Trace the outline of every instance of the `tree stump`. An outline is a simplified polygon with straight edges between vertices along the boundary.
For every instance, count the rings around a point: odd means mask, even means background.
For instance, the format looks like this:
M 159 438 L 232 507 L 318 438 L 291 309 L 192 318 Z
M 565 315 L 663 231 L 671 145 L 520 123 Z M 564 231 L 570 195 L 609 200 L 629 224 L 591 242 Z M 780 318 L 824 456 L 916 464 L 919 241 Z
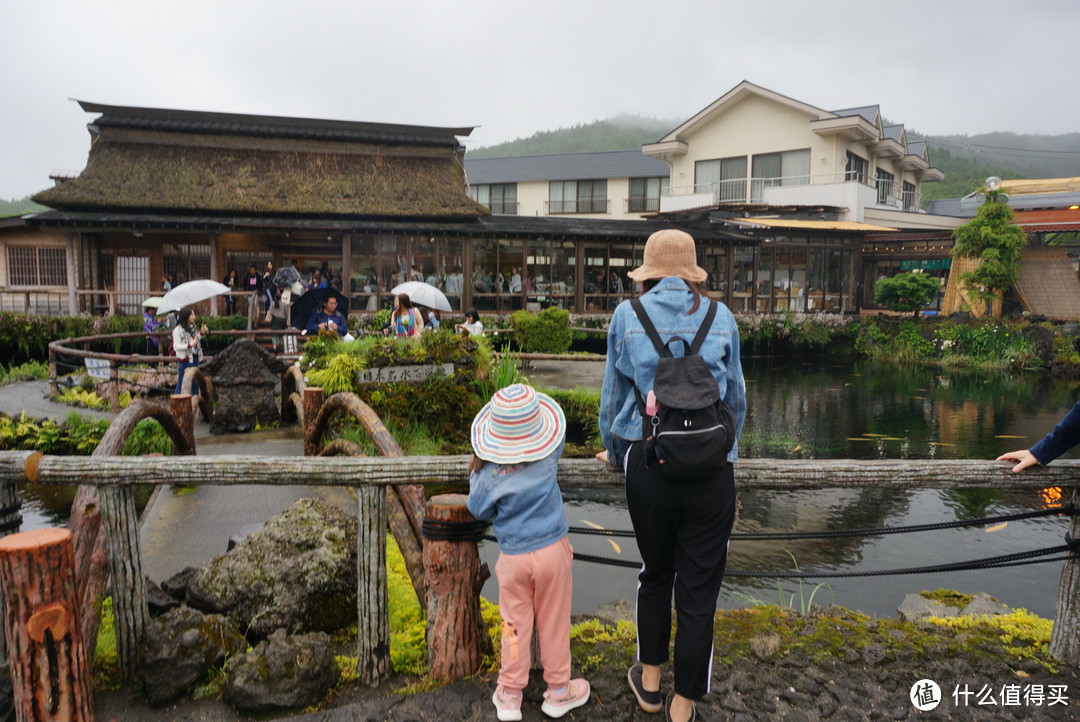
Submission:
M 194 412 L 190 395 L 186 394 L 170 396 L 170 412 L 188 442 L 189 454 L 194 454 L 196 447 L 194 431 Z
M 71 534 L 67 529 L 51 528 L 11 535 L 0 539 L 0 584 L 3 596 L 5 633 L 7 638 L 16 715 L 18 722 L 93 720 L 91 671 L 82 636 L 74 573 L 74 549 Z
M 476 541 L 436 540 L 429 536 L 422 547 L 427 590 L 426 608 L 427 612 L 428 671 L 435 678 L 462 678 L 474 674 L 480 667 L 486 654 L 492 653 L 491 641 L 483 622 L 479 600 L 479 591 L 483 581 Z M 476 522 L 465 506 L 466 498 L 463 494 L 445 494 L 432 497 L 425 506 L 425 522 L 435 521 L 440 525 Z

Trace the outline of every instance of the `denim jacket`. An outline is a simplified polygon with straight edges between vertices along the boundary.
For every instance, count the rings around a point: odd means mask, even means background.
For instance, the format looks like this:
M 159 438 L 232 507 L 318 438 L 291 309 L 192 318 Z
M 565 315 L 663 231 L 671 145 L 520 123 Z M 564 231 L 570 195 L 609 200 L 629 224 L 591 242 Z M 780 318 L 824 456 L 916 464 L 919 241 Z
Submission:
M 1066 452 L 1073 446 L 1080 442 L 1080 402 L 1077 402 L 1061 422 L 1060 421 L 1049 434 L 1030 448 L 1030 452 L 1036 457 L 1041 465 L 1046 465 Z
M 564 443 L 560 443 L 559 447 L 548 456 L 535 462 L 519 464 L 501 464 L 485 461 L 482 470 L 470 473 L 470 489 L 466 505 L 469 511 L 478 519 L 493 522 L 493 527 L 501 552 L 513 555 L 536 551 L 554 543 L 567 534 L 568 524 L 563 508 L 562 497 L 556 480 L 558 461 L 562 454 Z
M 609 328 L 606 365 L 601 397 L 599 422 L 603 444 L 608 451 L 610 462 L 620 466 L 631 442 L 642 439 L 642 420 L 634 391 L 635 383 L 644 398 L 652 388 L 659 356 L 628 301 L 623 301 L 614 311 Z M 736 419 L 736 444 L 728 455 L 728 461 L 737 462 L 737 441 L 745 416 L 745 384 L 741 368 L 738 330 L 733 314 L 720 302 L 712 326 L 699 352 L 716 379 L 721 397 L 733 411 Z M 687 315 L 693 297 L 686 282 L 677 277 L 668 277 L 660 281 L 639 299 L 662 340 L 667 341 L 676 334 L 690 343 L 708 311 L 704 297 L 695 314 Z M 673 344 L 670 348 L 676 356 L 682 353 L 682 344 Z

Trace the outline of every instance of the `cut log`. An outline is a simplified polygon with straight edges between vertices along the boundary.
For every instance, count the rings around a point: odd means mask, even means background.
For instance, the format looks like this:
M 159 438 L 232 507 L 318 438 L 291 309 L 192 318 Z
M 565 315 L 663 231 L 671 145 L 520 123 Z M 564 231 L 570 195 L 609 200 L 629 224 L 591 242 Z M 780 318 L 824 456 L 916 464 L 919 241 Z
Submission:
M 1059 585 L 1055 617 L 1048 651 L 1052 657 L 1072 667 L 1080 667 L 1080 560 L 1070 559 L 1064 562 Z M 1080 515 L 1072 517 L 1069 533 L 1070 540 L 1080 540 Z M 1074 489 L 1071 498 L 1072 505 L 1080 504 L 1080 490 Z
M 74 552 L 71 534 L 68 530 L 53 528 L 15 534 L 0 539 L 0 573 L 4 610 L 4 629 L 7 640 L 16 716 L 18 721 L 93 720 L 91 669 L 83 641 L 74 572 Z
M 428 590 L 427 603 L 428 672 L 434 678 L 463 678 L 474 674 L 482 665 L 484 656 L 492 653 L 491 641 L 483 622 L 479 599 L 481 572 L 476 541 L 448 541 L 427 538 L 425 542 L 423 557 Z M 443 524 L 476 522 L 465 506 L 466 496 L 459 494 L 446 494 L 433 497 L 425 507 L 425 519 Z

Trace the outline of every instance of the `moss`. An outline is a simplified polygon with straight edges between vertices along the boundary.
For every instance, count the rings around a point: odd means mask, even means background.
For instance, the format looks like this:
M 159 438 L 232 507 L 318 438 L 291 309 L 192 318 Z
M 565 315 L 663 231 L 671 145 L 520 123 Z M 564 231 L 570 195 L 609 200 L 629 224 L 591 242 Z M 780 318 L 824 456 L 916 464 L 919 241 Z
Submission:
M 926 599 L 939 602 L 947 606 L 953 607 L 962 610 L 974 599 L 973 595 L 963 594 L 952 590 L 939 589 L 932 591 L 921 591 L 919 595 Z

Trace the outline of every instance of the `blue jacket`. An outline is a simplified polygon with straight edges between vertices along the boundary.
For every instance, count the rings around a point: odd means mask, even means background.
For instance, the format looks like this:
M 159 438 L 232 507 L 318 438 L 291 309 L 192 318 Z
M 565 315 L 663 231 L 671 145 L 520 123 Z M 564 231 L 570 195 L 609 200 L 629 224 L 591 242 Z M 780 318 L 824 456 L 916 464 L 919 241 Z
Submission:
M 470 474 L 470 489 L 466 505 L 468 509 L 478 520 L 493 521 L 493 527 L 501 552 L 513 555 L 536 551 L 554 543 L 567 534 L 568 525 L 557 480 L 557 465 L 563 450 L 564 442 L 546 458 L 530 463 L 507 465 L 486 461 L 481 470 Z
M 339 336 L 343 336 L 347 333 L 345 316 L 339 311 L 336 311 L 332 314 L 328 315 L 321 310 L 312 311 L 306 326 L 306 332 L 310 334 L 316 334 L 320 331 L 319 324 L 325 323 L 332 320 L 337 326 L 337 332 Z
M 632 442 L 642 438 L 642 420 L 634 392 L 635 383 L 644 398 L 652 388 L 659 356 L 628 301 L 623 301 L 614 311 L 608 331 L 607 358 L 601 396 L 599 424 L 603 443 L 612 463 L 622 466 L 624 455 Z M 736 444 L 727 457 L 733 463 L 737 461 L 737 441 L 745 416 L 745 384 L 741 368 L 738 330 L 733 314 L 720 302 L 711 329 L 699 352 L 716 379 L 721 397 L 733 411 L 736 419 Z M 646 312 L 664 342 L 677 334 L 690 342 L 708 312 L 704 297 L 695 314 L 687 315 L 694 299 L 686 282 L 676 276 L 660 280 L 641 300 Z M 681 343 L 670 346 L 673 353 L 681 353 Z
M 1041 465 L 1046 465 L 1063 454 L 1073 446 L 1080 442 L 1080 402 L 1077 402 L 1061 422 L 1059 422 L 1049 434 L 1030 448 L 1030 452 L 1036 457 Z

